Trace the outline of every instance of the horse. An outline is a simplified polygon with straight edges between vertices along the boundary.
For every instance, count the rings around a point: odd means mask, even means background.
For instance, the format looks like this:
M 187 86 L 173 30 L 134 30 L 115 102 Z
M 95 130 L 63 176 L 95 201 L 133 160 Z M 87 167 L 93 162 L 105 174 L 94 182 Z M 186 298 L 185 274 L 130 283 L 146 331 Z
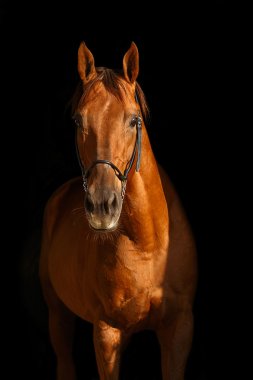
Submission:
M 163 380 L 183 380 L 188 358 L 192 344 L 194 319 L 193 308 L 197 283 L 197 258 L 195 241 L 190 224 L 173 184 L 154 156 L 146 127 L 148 112 L 145 96 L 137 80 L 139 69 L 139 53 L 134 41 L 123 56 L 123 69 L 117 71 L 103 67 L 96 67 L 93 55 L 83 41 L 78 48 L 78 72 L 81 79 L 72 100 L 73 118 L 76 125 L 76 146 L 80 169 L 80 176 L 71 179 L 55 191 L 47 203 L 44 213 L 39 275 L 43 293 L 48 309 L 48 320 L 50 339 L 57 359 L 56 380 L 75 380 L 76 376 L 72 353 L 76 316 L 93 324 L 93 341 L 100 380 L 119 380 L 120 361 L 123 350 L 133 333 L 143 330 L 153 330 L 157 336 L 161 351 L 161 368 Z

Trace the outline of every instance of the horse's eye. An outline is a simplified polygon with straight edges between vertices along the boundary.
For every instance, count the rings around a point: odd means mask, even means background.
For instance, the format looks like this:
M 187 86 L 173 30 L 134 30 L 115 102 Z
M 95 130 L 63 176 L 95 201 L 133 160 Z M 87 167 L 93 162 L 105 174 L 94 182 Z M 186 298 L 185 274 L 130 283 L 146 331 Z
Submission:
M 133 117 L 130 122 L 130 127 L 133 128 L 136 126 L 137 122 L 137 117 Z
M 75 125 L 79 128 L 81 128 L 81 124 L 79 119 L 77 118 L 73 118 Z

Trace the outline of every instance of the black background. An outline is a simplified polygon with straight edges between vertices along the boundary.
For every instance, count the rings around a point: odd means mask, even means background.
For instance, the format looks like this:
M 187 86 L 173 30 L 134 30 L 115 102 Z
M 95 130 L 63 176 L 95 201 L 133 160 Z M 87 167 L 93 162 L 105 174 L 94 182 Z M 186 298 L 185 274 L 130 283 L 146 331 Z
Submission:
M 2 143 L 3 163 L 2 176 L 8 185 L 3 187 L 10 199 L 2 204 L 8 209 L 5 221 L 8 241 L 7 264 L 2 271 L 4 297 L 7 305 L 4 309 L 8 324 L 3 334 L 7 336 L 5 348 L 9 378 L 17 371 L 27 379 L 49 379 L 54 363 L 54 358 L 48 344 L 46 329 L 46 313 L 40 297 L 39 286 L 36 275 L 39 234 L 43 209 L 48 197 L 56 187 L 79 172 L 74 147 L 74 131 L 66 105 L 78 81 L 77 68 L 77 48 L 83 39 L 94 55 L 97 66 L 121 68 L 123 56 L 133 40 L 137 44 L 140 55 L 140 72 L 138 80 L 147 98 L 151 114 L 148 130 L 154 151 L 158 160 L 166 169 L 176 187 L 184 205 L 196 237 L 200 274 L 195 306 L 195 335 L 187 372 L 188 379 L 204 380 L 227 378 L 232 359 L 229 353 L 238 333 L 231 320 L 237 295 L 231 268 L 237 265 L 229 243 L 234 232 L 229 227 L 233 218 L 231 210 L 231 183 L 235 182 L 234 172 L 238 170 L 235 157 L 233 121 L 238 117 L 234 106 L 235 89 L 239 81 L 236 71 L 240 38 L 237 32 L 240 16 L 225 1 L 173 2 L 162 6 L 157 3 L 146 4 L 137 9 L 135 4 L 118 2 L 117 5 L 67 1 L 65 5 L 48 4 L 44 2 L 17 4 L 7 1 L 1 5 L 2 81 L 6 86 L 2 113 L 6 118 Z M 125 379 L 159 379 L 159 351 L 154 336 L 141 333 L 133 342 L 125 357 Z M 90 327 L 79 323 L 80 334 L 75 345 L 80 348 L 76 356 L 83 378 L 92 379 L 96 374 Z

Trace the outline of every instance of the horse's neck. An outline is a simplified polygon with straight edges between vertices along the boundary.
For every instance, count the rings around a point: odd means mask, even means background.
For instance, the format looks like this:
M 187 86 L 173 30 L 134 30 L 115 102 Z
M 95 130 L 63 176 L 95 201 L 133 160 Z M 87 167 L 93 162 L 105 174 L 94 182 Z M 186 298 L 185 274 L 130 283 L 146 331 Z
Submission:
M 147 251 L 153 250 L 167 245 L 169 223 L 168 218 L 168 210 L 165 196 L 163 190 L 158 168 L 150 144 L 146 131 L 144 129 L 143 138 L 143 145 L 141 161 L 141 168 L 139 173 L 133 173 L 127 185 L 127 188 L 124 212 L 125 227 L 129 234 L 131 239 L 135 241 L 141 248 Z

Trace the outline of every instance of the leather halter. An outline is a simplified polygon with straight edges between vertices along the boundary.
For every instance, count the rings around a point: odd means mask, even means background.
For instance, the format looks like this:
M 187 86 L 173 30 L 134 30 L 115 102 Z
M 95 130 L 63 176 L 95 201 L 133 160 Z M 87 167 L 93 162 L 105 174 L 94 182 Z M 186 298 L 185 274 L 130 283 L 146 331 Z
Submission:
M 103 159 L 99 159 L 95 161 L 87 168 L 84 167 L 80 158 L 80 157 L 77 145 L 77 138 L 76 141 L 76 149 L 78 161 L 82 172 L 83 184 L 84 191 L 87 192 L 88 188 L 88 184 L 87 180 L 92 170 L 96 165 L 101 164 L 105 164 L 110 166 L 114 171 L 116 176 L 118 177 L 122 184 L 121 196 L 123 200 L 125 194 L 128 175 L 132 167 L 137 153 L 136 171 L 138 172 L 140 168 L 141 150 L 142 130 L 141 128 L 142 124 L 142 120 L 139 113 L 136 122 L 136 139 L 132 155 L 125 168 L 124 172 L 123 174 L 115 164 L 108 160 Z M 137 94 L 135 94 L 135 98 L 137 103 L 139 104 Z

